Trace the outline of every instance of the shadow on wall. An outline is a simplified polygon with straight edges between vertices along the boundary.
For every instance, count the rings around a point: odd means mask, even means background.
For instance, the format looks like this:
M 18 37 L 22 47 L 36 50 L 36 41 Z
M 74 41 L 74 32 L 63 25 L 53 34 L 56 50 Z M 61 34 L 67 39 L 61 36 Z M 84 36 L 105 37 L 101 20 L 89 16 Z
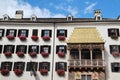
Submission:
M 105 72 L 106 76 L 106 80 L 109 80 L 110 76 L 108 73 L 110 73 L 110 72 L 109 68 L 110 70 L 109 66 L 110 68 L 109 60 L 110 59 L 108 59 L 110 55 L 109 54 L 105 48 L 104 52 L 105 60 L 105 65 L 106 69 L 105 67 L 106 74 Z

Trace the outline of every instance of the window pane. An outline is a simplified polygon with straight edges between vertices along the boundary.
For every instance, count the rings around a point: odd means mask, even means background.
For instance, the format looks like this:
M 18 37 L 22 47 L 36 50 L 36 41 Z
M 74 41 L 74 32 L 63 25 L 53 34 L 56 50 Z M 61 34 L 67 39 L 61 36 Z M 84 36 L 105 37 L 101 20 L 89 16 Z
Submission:
M 9 35 L 14 36 L 14 30 L 10 30 Z
M 86 80 L 86 76 L 85 75 L 81 75 L 81 80 Z
M 92 80 L 91 77 L 91 75 L 87 75 L 87 80 Z
M 49 36 L 49 31 L 44 31 L 44 36 Z
M 22 30 L 21 32 L 21 36 L 26 36 L 26 30 Z

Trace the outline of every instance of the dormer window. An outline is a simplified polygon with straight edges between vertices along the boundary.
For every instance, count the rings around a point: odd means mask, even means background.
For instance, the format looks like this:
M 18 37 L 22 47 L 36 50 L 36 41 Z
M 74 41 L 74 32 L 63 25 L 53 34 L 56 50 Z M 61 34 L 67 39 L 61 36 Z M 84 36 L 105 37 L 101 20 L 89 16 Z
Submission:
M 112 38 L 113 39 L 117 39 L 119 35 L 119 29 L 115 28 L 110 28 L 112 29 L 108 29 L 108 36 Z
M 3 16 L 3 20 L 9 20 L 9 16 L 6 14 L 4 15 Z
M 95 20 L 102 20 L 102 18 L 101 11 L 99 10 L 94 10 L 94 16 Z
M 72 21 L 73 16 L 72 15 L 68 15 L 67 17 L 67 21 Z
M 31 16 L 31 21 L 36 21 L 37 17 L 34 15 Z

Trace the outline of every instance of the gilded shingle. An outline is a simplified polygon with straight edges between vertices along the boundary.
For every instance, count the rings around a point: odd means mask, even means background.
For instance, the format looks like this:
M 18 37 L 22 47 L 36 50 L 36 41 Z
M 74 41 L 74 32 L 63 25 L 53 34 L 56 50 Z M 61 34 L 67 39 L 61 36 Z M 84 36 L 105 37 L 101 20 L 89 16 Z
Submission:
M 100 36 L 100 35 L 96 29 L 97 28 L 75 28 L 72 33 L 70 37 L 67 42 L 68 43 L 104 43 L 104 42 Z

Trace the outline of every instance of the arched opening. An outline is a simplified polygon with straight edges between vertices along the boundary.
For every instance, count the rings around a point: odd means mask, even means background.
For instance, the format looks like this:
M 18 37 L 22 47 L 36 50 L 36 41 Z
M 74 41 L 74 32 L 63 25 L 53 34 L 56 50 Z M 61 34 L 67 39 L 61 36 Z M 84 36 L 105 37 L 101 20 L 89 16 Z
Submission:
M 70 59 L 79 59 L 79 50 L 77 49 L 71 49 L 70 52 Z
M 92 58 L 95 59 L 102 59 L 102 51 L 99 49 L 93 49 L 92 54 Z
M 90 50 L 88 49 L 82 49 L 81 52 L 81 59 L 90 59 Z

